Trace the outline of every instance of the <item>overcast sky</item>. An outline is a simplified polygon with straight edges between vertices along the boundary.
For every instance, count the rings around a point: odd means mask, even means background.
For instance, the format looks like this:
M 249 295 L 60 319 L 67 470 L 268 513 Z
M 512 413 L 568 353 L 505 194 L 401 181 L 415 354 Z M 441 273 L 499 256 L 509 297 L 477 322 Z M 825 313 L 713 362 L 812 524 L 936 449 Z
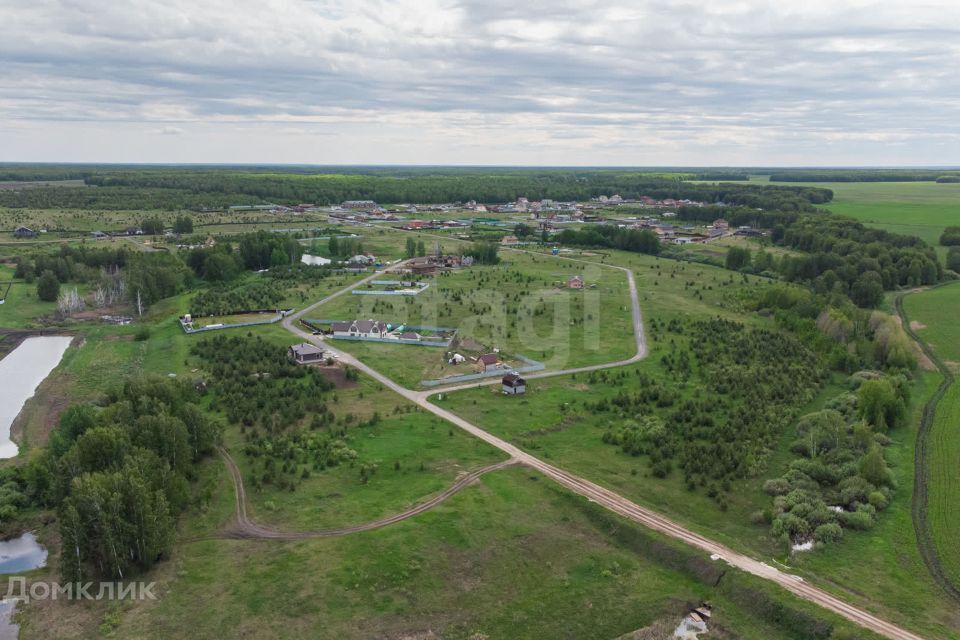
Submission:
M 960 165 L 960 2 L 824 0 L 611 0 L 594 1 L 485 0 L 305 1 L 291 0 L 0 0 L 0 161 L 213 162 L 355 164 L 702 165 Z

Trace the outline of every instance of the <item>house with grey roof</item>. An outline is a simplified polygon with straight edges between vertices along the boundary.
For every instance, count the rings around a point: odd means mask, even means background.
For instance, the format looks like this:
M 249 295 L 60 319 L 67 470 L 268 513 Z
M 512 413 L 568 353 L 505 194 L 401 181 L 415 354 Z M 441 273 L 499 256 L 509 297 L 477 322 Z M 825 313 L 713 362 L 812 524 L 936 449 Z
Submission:
M 289 357 L 299 364 L 308 364 L 322 361 L 324 354 L 324 350 L 310 343 L 301 343 L 289 347 L 288 352 Z

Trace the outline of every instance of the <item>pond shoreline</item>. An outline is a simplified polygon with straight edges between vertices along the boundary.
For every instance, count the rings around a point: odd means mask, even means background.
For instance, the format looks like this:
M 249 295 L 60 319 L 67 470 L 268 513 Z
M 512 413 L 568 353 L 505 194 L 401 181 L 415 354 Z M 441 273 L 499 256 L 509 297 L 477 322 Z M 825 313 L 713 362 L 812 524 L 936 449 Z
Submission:
M 9 441 L 17 447 L 17 454 L 4 459 L 18 459 L 22 447 L 27 409 L 39 399 L 43 401 L 47 398 L 52 373 L 58 367 L 69 348 L 77 346 L 78 342 L 83 340 L 76 333 L 57 330 L 45 330 L 25 331 L 0 329 L 0 364 L 29 338 L 50 338 L 54 337 L 71 339 L 57 361 L 32 391 L 30 395 L 24 399 L 17 413 L 10 422 L 8 436 Z M 65 405 L 54 407 L 57 417 Z

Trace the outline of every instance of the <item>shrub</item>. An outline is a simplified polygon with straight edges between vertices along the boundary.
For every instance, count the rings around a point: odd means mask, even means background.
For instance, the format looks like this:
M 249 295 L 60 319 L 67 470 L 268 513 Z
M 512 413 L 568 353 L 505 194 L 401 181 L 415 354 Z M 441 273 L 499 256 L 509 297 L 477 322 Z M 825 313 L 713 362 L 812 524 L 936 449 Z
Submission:
M 885 509 L 889 506 L 889 500 L 883 492 L 879 491 L 874 491 L 869 494 L 868 499 L 869 504 L 876 508 L 879 512 Z
M 837 523 L 827 523 L 817 527 L 814 532 L 814 538 L 817 542 L 826 543 L 837 542 L 843 538 L 843 530 Z
M 791 488 L 790 483 L 784 478 L 776 478 L 766 481 L 764 484 L 763 489 L 768 495 L 775 496 L 788 494 Z
M 40 300 L 48 302 L 55 302 L 59 296 L 60 288 L 60 282 L 56 275 L 50 270 L 44 270 L 37 282 L 37 295 Z

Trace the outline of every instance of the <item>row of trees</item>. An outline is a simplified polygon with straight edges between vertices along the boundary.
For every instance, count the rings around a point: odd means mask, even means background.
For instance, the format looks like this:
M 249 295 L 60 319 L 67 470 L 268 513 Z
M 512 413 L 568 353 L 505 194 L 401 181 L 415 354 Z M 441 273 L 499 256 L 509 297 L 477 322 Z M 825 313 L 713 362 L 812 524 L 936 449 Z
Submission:
M 580 230 L 566 229 L 556 236 L 555 240 L 563 245 L 587 247 L 603 247 L 654 255 L 658 255 L 661 249 L 659 241 L 655 233 L 649 230 L 626 229 L 611 225 L 589 225 Z

